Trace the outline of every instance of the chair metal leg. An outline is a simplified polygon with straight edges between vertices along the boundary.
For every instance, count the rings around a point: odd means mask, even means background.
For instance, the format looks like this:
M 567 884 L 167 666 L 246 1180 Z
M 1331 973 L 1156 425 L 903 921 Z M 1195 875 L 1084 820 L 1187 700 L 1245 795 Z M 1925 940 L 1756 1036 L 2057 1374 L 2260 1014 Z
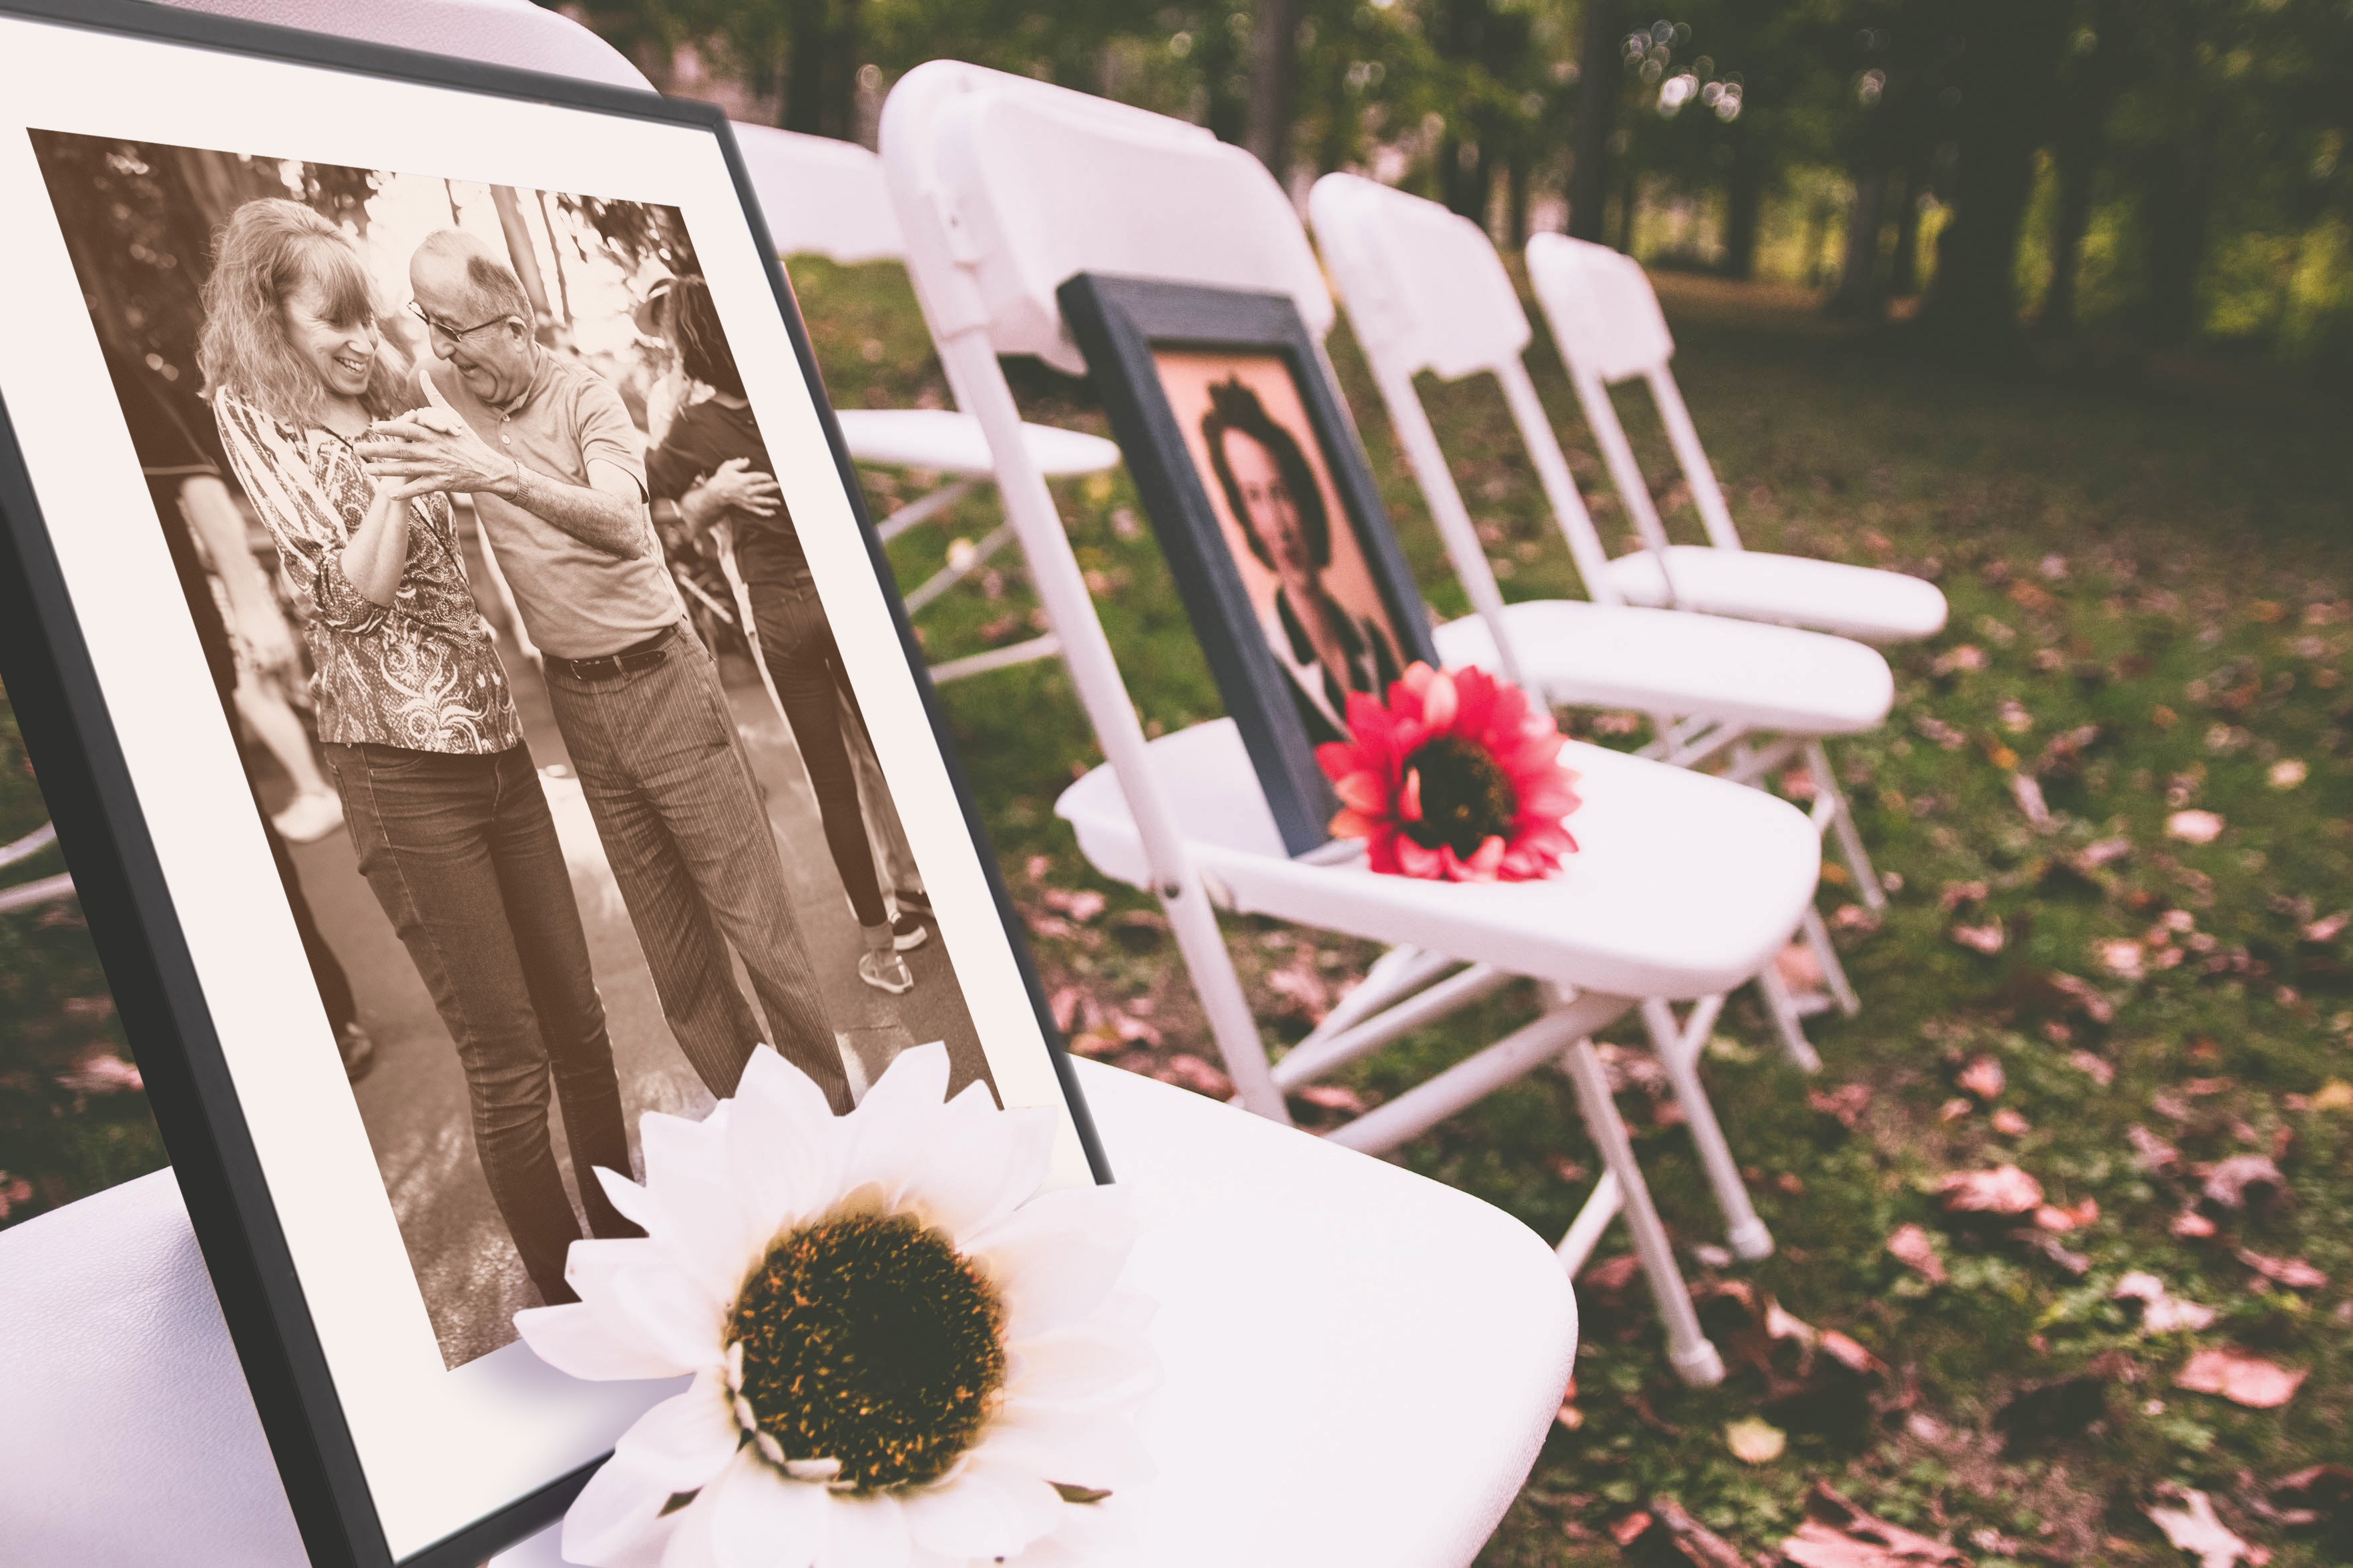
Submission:
M 1621 1210 L 1667 1336 L 1669 1362 L 1687 1384 L 1705 1387 L 1721 1382 L 1725 1374 L 1723 1359 L 1701 1330 L 1693 1303 L 1609 1092 L 1606 1073 L 1589 1038 L 1580 1038 L 1566 1051 L 1564 1063 L 1575 1087 L 1582 1118 L 1606 1167 L 1616 1179 Z
M 1807 745 L 1808 763 L 1819 791 L 1835 802 L 1831 827 L 1837 836 L 1841 854 L 1854 878 L 1858 893 L 1867 909 L 1876 911 L 1883 909 L 1888 900 L 1852 816 L 1851 805 L 1836 780 L 1821 741 L 1816 740 Z
M 1853 989 L 1818 909 L 1809 902 L 1801 921 L 1801 930 L 1823 973 L 1824 979 L 1841 1011 L 1848 1016 L 1855 1016 L 1859 1011 L 1859 998 Z
M 1801 1014 L 1774 963 L 1769 963 L 1756 975 L 1755 982 L 1788 1058 L 1802 1071 L 1810 1074 L 1819 1070 L 1821 1065 L 1820 1057 L 1804 1033 Z
M 1737 1258 L 1753 1261 L 1770 1256 L 1774 1245 L 1768 1230 L 1757 1214 L 1697 1072 L 1696 1057 L 1713 1022 L 1713 1011 L 1701 1005 L 1685 1026 L 1679 1026 L 1667 1002 L 1652 998 L 1644 1002 L 1641 1010 L 1655 1052 L 1669 1079 L 1713 1193 L 1727 1224 L 1727 1244 Z

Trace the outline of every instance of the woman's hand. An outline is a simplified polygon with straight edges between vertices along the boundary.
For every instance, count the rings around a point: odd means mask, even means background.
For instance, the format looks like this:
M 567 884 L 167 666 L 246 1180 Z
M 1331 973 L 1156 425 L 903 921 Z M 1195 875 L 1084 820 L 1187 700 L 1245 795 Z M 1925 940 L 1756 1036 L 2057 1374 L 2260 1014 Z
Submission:
M 514 460 L 489 447 L 461 419 L 435 408 L 422 408 L 393 419 L 375 422 L 356 446 L 370 477 L 377 480 L 425 481 L 404 489 L 401 498 L 435 491 L 497 492 L 517 473 Z
M 680 502 L 681 510 L 690 526 L 699 531 L 730 510 L 741 511 L 754 518 L 772 518 L 781 507 L 781 489 L 773 475 L 751 469 L 749 458 L 730 458 L 688 490 Z

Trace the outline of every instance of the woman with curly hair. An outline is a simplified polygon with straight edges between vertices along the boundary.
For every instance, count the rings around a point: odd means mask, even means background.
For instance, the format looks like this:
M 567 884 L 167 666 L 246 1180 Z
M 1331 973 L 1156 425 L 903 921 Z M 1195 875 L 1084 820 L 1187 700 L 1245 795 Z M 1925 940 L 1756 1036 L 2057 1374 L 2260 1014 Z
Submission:
M 362 871 L 411 955 L 451 1036 L 468 1079 L 476 1146 L 492 1195 L 543 1300 L 575 1300 L 563 1269 L 579 1225 L 554 1156 L 548 1125 L 550 1078 L 562 1108 L 583 1204 L 597 1237 L 637 1236 L 588 1172 L 632 1170 L 604 1011 L 559 841 L 499 656 L 469 587 L 448 497 L 410 480 L 373 479 L 354 447 L 372 425 L 412 405 L 409 358 L 385 334 L 375 290 L 357 245 L 324 216 L 293 200 L 259 199 L 237 208 L 219 236 L 198 352 L 208 395 L 235 473 L 271 533 L 283 568 L 305 605 L 320 735 Z
M 1291 680 L 1295 702 L 1314 742 L 1320 743 L 1346 740 L 1346 696 L 1356 690 L 1378 696 L 1401 676 L 1400 665 L 1390 630 L 1372 616 L 1355 616 L 1324 586 L 1323 573 L 1332 565 L 1332 526 L 1320 487 L 1296 437 L 1268 413 L 1257 393 L 1235 377 L 1210 386 L 1210 408 L 1201 420 L 1200 430 L 1216 478 L 1251 555 L 1280 580 L 1273 604 L 1283 640 L 1275 650 Z

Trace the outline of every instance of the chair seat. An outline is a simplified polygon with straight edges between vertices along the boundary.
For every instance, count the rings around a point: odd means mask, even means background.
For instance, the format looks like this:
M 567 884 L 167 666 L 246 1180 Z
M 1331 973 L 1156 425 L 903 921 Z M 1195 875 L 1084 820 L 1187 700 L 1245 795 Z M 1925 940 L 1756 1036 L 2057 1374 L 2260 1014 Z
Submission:
M 1845 735 L 1871 731 L 1883 721 L 1894 698 L 1892 673 L 1880 653 L 1855 641 L 1793 628 L 1674 611 L 1549 599 L 1506 605 L 1505 617 L 1527 681 L 1540 683 L 1555 703 L 1736 721 L 1754 729 L 1809 736 Z M 1474 615 L 1442 626 L 1433 635 L 1446 664 L 1500 669 L 1491 628 Z
M 1697 546 L 1673 546 L 1668 550 L 1668 568 L 1683 607 L 1714 615 L 1805 627 L 1877 644 L 1922 640 L 1938 634 L 1947 623 L 1947 606 L 1942 592 L 1927 581 L 1903 574 L 1805 557 Z M 1670 603 L 1658 563 L 1649 551 L 1636 551 L 1609 563 L 1610 582 L 1630 604 L 1661 607 Z
M 987 479 L 996 471 L 981 426 L 969 415 L 949 410 L 844 410 L 837 413 L 846 444 L 854 461 L 882 466 L 926 468 L 961 479 Z M 1025 423 L 1021 428 L 1030 455 L 1047 478 L 1073 477 L 1108 470 L 1121 462 L 1119 447 L 1109 440 L 1087 433 Z
M 1323 866 L 1288 858 L 1236 727 L 1223 718 L 1152 742 L 1147 752 L 1197 865 L 1225 906 L 1393 944 L 1405 943 L 1576 987 L 1620 996 L 1691 998 L 1732 989 L 1753 975 L 1786 942 L 1811 896 L 1819 871 L 1820 842 L 1811 822 L 1795 807 L 1761 791 L 1572 742 L 1561 759 L 1578 773 L 1583 806 L 1567 822 L 1581 848 L 1555 878 L 1513 884 L 1451 884 L 1373 873 L 1362 862 Z M 1082 853 L 1104 875 L 1141 887 L 1153 880 L 1125 799 L 1107 763 L 1093 770 L 1058 799 L 1056 813 L 1072 824 Z
M 1160 1305 L 1149 1330 L 1166 1373 L 1140 1426 L 1160 1475 L 1151 1487 L 1108 1503 L 1091 1568 L 1269 1567 L 1332 1561 L 1361 1568 L 1459 1568 L 1472 1559 L 1529 1470 L 1570 1373 L 1577 1335 L 1576 1301 L 1550 1248 L 1520 1223 L 1462 1193 L 1219 1103 L 1092 1062 L 1073 1063 L 1119 1179 L 1133 1191 L 1144 1228 L 1125 1283 Z M 173 1564 L 176 1568 L 296 1568 L 306 1561 L 171 1172 L 165 1170 L 0 1233 L 0 1535 L 13 1564 Z M 495 1560 L 499 1568 L 556 1568 L 557 1535 L 551 1530 Z M 1396 1484 L 1397 1456 L 1414 1454 L 1412 1486 Z M 1269 1331 L 1268 1324 L 1314 1324 L 1307 1335 Z

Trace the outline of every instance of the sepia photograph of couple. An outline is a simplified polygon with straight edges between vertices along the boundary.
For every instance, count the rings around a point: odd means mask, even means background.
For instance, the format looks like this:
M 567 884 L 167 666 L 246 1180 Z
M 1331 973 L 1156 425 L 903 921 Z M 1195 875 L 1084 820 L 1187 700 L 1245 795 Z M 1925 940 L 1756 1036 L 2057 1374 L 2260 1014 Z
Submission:
M 457 1368 L 512 1341 L 516 1310 L 574 1300 L 563 1269 L 573 1239 L 635 1236 L 590 1171 L 640 1172 L 631 1130 L 648 1110 L 702 1117 L 767 1042 L 822 1087 L 839 1113 L 909 1045 L 944 1040 L 961 1086 L 994 1081 L 683 217 L 672 207 L 239 153 L 36 131 L 34 146 L 326 1015 L 318 1050 L 339 1052 L 447 1366 Z

